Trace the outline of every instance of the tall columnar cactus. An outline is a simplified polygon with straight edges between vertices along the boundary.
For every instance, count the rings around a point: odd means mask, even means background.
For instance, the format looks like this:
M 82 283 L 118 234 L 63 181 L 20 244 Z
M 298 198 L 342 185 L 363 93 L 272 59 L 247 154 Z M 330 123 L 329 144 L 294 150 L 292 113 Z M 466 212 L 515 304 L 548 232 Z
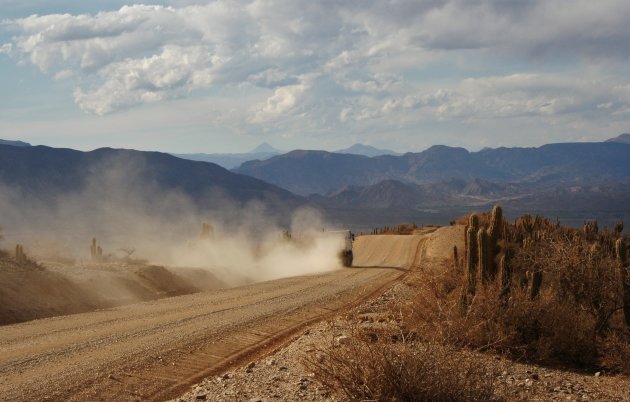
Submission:
M 16 262 L 20 263 L 26 261 L 26 257 L 23 250 L 23 246 L 21 244 L 17 244 L 16 246 L 15 255 Z
M 478 264 L 479 269 L 482 283 L 484 285 L 488 283 L 492 276 L 490 271 L 491 271 L 490 255 L 491 251 L 489 248 L 490 240 L 488 234 L 484 228 L 480 228 L 477 233 Z
M 92 241 L 90 249 L 90 253 L 93 260 L 94 259 L 97 257 L 97 243 L 95 238 L 93 238 Z
M 478 229 L 479 225 L 479 219 L 478 215 L 474 214 L 472 214 L 469 218 L 469 223 L 468 221 L 469 227 L 476 229 Z
M 507 303 L 509 299 L 511 290 L 512 274 L 512 268 L 510 264 L 510 261 L 512 257 L 512 252 L 510 249 L 506 249 L 500 260 L 500 274 L 499 276 L 500 280 L 501 292 L 500 296 L 503 304 Z
M 492 211 L 491 221 L 488 233 L 491 239 L 496 242 L 501 237 L 501 233 L 503 226 L 503 220 L 502 209 L 500 205 L 495 205 Z
M 526 275 L 528 280 L 528 291 L 530 300 L 534 300 L 539 296 L 543 278 L 542 270 L 536 270 L 534 271 L 527 271 Z
M 460 266 L 459 264 L 459 261 L 458 250 L 456 245 L 454 245 L 453 248 L 453 256 L 454 266 L 458 271 Z
M 630 265 L 628 261 L 628 254 L 626 245 L 623 239 L 621 238 L 615 242 L 615 251 L 620 273 L 620 278 L 622 283 L 623 293 L 623 307 L 626 326 L 630 327 Z
M 96 238 L 93 238 L 92 241 L 90 249 L 92 259 L 96 260 L 100 260 L 102 258 L 103 252 L 102 248 L 97 244 Z
M 469 220 L 469 226 L 466 232 L 466 243 L 467 247 L 466 252 L 466 281 L 465 288 L 462 300 L 464 304 L 468 304 L 474 295 L 476 290 L 476 280 L 478 257 L 477 235 L 479 223 L 478 216 L 473 214 Z
M 487 277 L 490 281 L 495 279 L 497 271 L 497 266 L 496 259 L 500 252 L 500 248 L 498 246 L 498 242 L 502 236 L 503 226 L 503 217 L 501 205 L 495 205 L 492 211 L 491 222 L 487 232 L 488 242 L 488 247 L 486 255 L 487 261 Z

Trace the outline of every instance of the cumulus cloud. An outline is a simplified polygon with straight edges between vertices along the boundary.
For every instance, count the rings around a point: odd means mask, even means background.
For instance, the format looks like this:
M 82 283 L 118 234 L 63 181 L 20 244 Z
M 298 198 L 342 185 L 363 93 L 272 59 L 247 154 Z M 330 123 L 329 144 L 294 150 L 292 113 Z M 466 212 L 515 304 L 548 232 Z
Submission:
M 300 95 L 305 91 L 307 85 L 301 84 L 299 85 L 294 85 L 281 87 L 275 90 L 273 95 L 268 98 L 264 104 L 259 107 L 253 119 L 254 122 L 264 122 L 282 115 L 293 108 L 298 104 Z
M 242 105 L 247 115 L 237 117 L 254 125 L 280 124 L 291 118 L 303 119 L 296 126 L 328 127 L 381 118 L 384 124 L 420 119 L 454 119 L 471 117 L 550 116 L 587 110 L 613 114 L 628 109 L 627 77 L 620 73 L 630 57 L 630 34 L 625 19 L 630 13 L 630 3 L 624 0 L 573 0 L 508 2 L 500 0 L 410 0 L 384 1 L 230 0 L 200 1 L 181 0 L 165 5 L 128 5 L 114 11 L 77 15 L 66 14 L 38 15 L 5 21 L 2 26 L 12 32 L 12 40 L 0 45 L 0 52 L 31 63 L 55 78 L 73 81 L 75 103 L 86 112 L 103 115 L 143 104 L 184 97 L 216 88 L 226 91 L 259 91 L 266 100 Z M 440 83 L 431 82 L 431 75 L 444 75 L 441 65 L 453 71 Z M 590 70 L 593 65 L 608 67 L 606 80 L 596 80 L 601 71 Z M 556 65 L 563 65 L 569 76 L 544 70 Z
M 102 82 L 96 89 L 85 92 L 78 87 L 75 91 L 75 102 L 86 111 L 101 115 L 105 114 L 140 103 L 146 103 L 183 96 L 193 90 L 210 86 L 213 80 L 214 72 L 222 63 L 221 59 L 208 53 L 201 47 L 196 46 L 184 47 L 168 45 L 163 48 L 161 53 L 140 59 L 127 60 L 110 64 L 99 73 L 102 77 Z

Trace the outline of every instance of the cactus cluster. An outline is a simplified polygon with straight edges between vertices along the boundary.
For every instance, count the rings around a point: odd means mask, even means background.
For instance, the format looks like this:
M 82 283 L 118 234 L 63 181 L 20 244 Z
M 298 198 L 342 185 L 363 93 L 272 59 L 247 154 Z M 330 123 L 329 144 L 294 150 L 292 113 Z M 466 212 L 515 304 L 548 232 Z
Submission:
M 103 251 L 101 247 L 97 244 L 96 238 L 93 238 L 92 241 L 90 249 L 91 257 L 94 260 L 98 260 L 102 259 L 103 255 Z
M 503 212 L 500 205 L 496 205 L 489 216 L 489 222 L 487 227 L 480 226 L 480 220 L 478 215 L 472 214 L 467 225 L 465 239 L 466 258 L 465 273 L 466 277 L 464 290 L 462 294 L 462 303 L 465 307 L 470 304 L 475 294 L 478 281 L 484 286 L 494 283 L 498 280 L 502 302 L 506 304 L 510 296 L 513 273 L 510 261 L 514 253 L 508 246 L 508 226 L 503 217 Z M 533 218 L 529 215 L 525 215 L 516 221 L 515 225 L 516 231 L 511 240 L 522 243 L 525 248 L 535 240 L 540 240 L 542 235 L 542 228 L 551 226 L 550 222 L 539 216 Z M 527 273 L 525 285 L 529 289 L 529 298 L 534 299 L 539 296 L 543 278 L 542 270 L 536 270 Z
M 512 283 L 517 282 L 528 300 L 540 298 L 545 272 L 550 272 L 550 286 L 559 285 L 560 292 L 575 292 L 576 297 L 583 297 L 582 302 L 589 304 L 604 322 L 598 328 L 605 328 L 605 322 L 616 309 L 623 309 L 625 326 L 630 327 L 630 259 L 627 248 L 627 236 L 623 236 L 623 223 L 618 223 L 611 229 L 600 229 L 596 220 L 586 221 L 580 230 L 560 226 L 559 222 L 553 223 L 540 216 L 523 215 L 511 225 L 503 218 L 502 209 L 497 204 L 490 214 L 472 214 L 469 218 L 465 233 L 464 280 L 461 299 L 463 311 L 468 311 L 480 286 L 497 286 L 501 306 L 507 306 L 513 294 Z M 611 283 L 593 283 L 586 279 L 583 286 L 566 280 L 581 274 L 575 273 L 563 278 L 567 271 L 555 271 L 553 266 L 543 266 L 541 261 L 549 261 L 549 252 L 553 252 L 553 243 L 559 239 L 564 239 L 586 260 L 576 263 L 593 269 L 592 278 L 605 281 L 611 278 L 610 268 L 604 261 L 616 260 L 617 271 L 613 273 Z M 608 291 L 602 294 L 600 289 L 621 289 L 620 293 Z M 458 264 L 457 249 L 454 249 L 453 256 L 457 268 Z

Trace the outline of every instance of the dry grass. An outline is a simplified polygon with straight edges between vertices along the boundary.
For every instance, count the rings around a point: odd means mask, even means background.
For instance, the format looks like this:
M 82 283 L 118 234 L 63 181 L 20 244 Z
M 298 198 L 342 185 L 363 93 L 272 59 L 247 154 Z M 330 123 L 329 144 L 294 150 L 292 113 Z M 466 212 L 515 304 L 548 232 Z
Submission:
M 498 374 L 484 364 L 470 358 L 462 359 L 461 353 L 447 346 L 429 343 L 421 343 L 411 340 L 399 342 L 387 342 L 361 339 L 365 337 L 355 333 L 346 345 L 334 345 L 319 351 L 319 358 L 311 358 L 304 363 L 316 374 L 316 379 L 329 388 L 337 390 L 349 400 L 366 401 L 497 401 L 504 400 L 496 394 L 494 380 Z
M 548 225 L 545 230 L 541 230 L 523 246 L 517 247 L 512 261 L 513 271 L 509 299 L 505 302 L 496 283 L 478 286 L 473 301 L 467 306 L 462 306 L 461 297 L 464 278 L 461 265 L 446 261 L 442 272 L 425 273 L 413 305 L 407 313 L 422 338 L 429 341 L 503 353 L 519 360 L 581 368 L 601 368 L 630 374 L 630 330 L 624 326 L 622 310 L 623 300 L 618 267 L 610 247 L 610 235 L 604 234 L 589 239 L 579 231 Z M 540 296 L 531 300 L 527 287 L 527 271 L 540 271 L 544 275 Z

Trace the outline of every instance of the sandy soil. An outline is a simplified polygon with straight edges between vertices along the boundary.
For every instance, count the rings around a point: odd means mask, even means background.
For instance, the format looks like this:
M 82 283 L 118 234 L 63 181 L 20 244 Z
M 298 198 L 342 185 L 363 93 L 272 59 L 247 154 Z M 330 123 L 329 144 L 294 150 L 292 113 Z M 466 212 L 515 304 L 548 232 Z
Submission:
M 207 270 L 189 268 L 167 268 L 159 266 L 118 262 L 65 262 L 43 261 L 36 263 L 29 261 L 17 263 L 12 257 L 0 255 L 0 325 L 12 324 L 41 318 L 85 312 L 128 304 L 223 287 L 222 283 Z
M 319 275 L 283 279 L 236 288 L 169 298 L 87 313 L 38 320 L 0 327 L 0 400 L 162 400 L 179 395 L 192 384 L 211 374 L 215 374 L 266 351 L 308 325 L 375 294 L 405 273 L 396 269 L 368 268 L 364 269 L 352 268 Z

